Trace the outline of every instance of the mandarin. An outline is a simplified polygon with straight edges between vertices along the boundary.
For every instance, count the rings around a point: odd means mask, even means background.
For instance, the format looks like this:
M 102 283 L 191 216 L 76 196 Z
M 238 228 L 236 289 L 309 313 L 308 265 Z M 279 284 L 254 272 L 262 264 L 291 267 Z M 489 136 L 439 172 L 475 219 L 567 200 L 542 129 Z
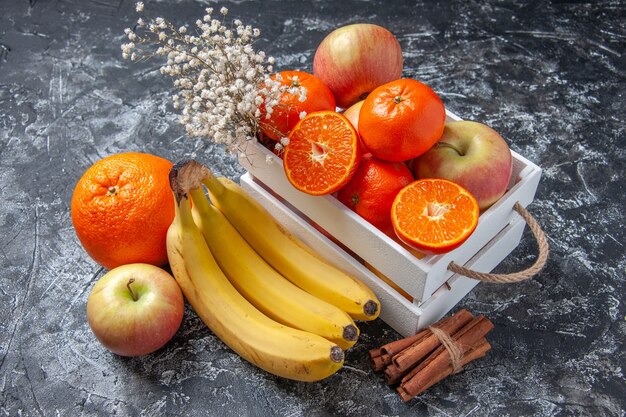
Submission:
M 271 76 L 271 80 L 277 80 L 283 85 L 289 87 L 304 87 L 306 90 L 306 99 L 302 102 L 299 94 L 293 94 L 286 90 L 281 96 L 279 104 L 273 107 L 272 112 L 267 119 L 267 114 L 263 105 L 261 107 L 260 125 L 263 132 L 266 136 L 276 141 L 288 136 L 293 127 L 299 122 L 301 112 L 311 113 L 311 112 L 327 110 L 336 110 L 335 99 L 330 89 L 318 78 L 311 74 L 301 71 L 281 71 L 278 76 L 275 74 Z
M 364 101 L 359 114 L 358 131 L 364 144 L 371 153 L 378 158 L 394 162 L 407 161 L 420 155 L 432 147 L 442 135 L 446 116 L 444 104 L 437 94 L 428 86 L 418 81 L 411 79 L 400 79 L 380 86 L 370 93 Z
M 359 163 L 357 170 L 351 180 L 337 192 L 337 198 L 343 203 L 377 228 L 388 235 L 395 237 L 393 226 L 391 220 L 391 208 L 395 197 L 399 191 L 414 180 L 411 172 L 404 163 L 384 161 L 377 158 L 370 154 L 366 154 Z
M 109 269 L 125 264 L 136 263 L 146 263 L 158 266 L 167 263 L 166 242 L 166 233 L 174 218 L 174 201 L 169 185 L 168 175 L 173 164 L 164 158 L 144 153 L 129 152 L 112 155 L 95 162 L 81 177 L 74 190 L 71 203 L 71 215 L 76 234 L 88 254 L 99 264 Z

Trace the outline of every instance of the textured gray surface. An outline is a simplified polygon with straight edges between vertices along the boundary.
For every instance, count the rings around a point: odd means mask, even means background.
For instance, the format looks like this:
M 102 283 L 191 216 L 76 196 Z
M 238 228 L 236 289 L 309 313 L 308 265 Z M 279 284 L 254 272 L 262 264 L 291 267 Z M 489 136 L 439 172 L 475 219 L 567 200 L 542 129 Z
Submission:
M 530 207 L 549 235 L 552 252 L 546 269 L 533 281 L 507 286 L 480 284 L 460 305 L 490 318 L 496 325 L 489 338 L 494 347 L 488 355 L 406 405 L 367 367 L 366 350 L 398 337 L 383 321 L 362 325 L 362 340 L 347 355 L 346 366 L 337 374 L 315 385 L 277 379 L 242 361 L 210 333 L 190 309 L 176 338 L 155 355 L 128 360 L 108 353 L 94 339 L 86 322 L 85 303 L 91 287 L 105 271 L 86 256 L 75 237 L 69 214 L 70 197 L 76 181 L 88 166 L 105 155 L 130 150 L 150 152 L 175 160 L 192 156 L 212 166 L 217 173 L 236 179 L 243 172 L 234 159 L 205 141 L 187 139 L 167 98 L 172 84 L 157 72 L 158 63 L 130 64 L 120 58 L 123 29 L 136 19 L 131 2 L 70 0 L 28 1 L 0 0 L 0 197 L 1 252 L 0 265 L 0 415 L 50 415 L 365 416 L 429 414 L 450 416 L 565 415 L 624 416 L 626 405 L 624 276 L 624 205 L 626 34 L 626 6 L 623 1 L 546 3 L 503 0 L 489 5 L 477 1 L 397 2 L 370 1 L 258 2 L 242 0 L 229 4 L 231 15 L 264 30 L 259 46 L 278 59 L 278 68 L 311 70 L 313 52 L 325 34 L 338 25 L 367 21 L 385 25 L 397 35 L 405 53 L 405 76 L 417 78 L 434 87 L 449 108 L 461 116 L 490 124 L 507 138 L 512 148 L 545 169 L 535 201 Z M 180 23 L 193 22 L 210 2 L 179 1 L 146 2 L 148 10 Z M 510 271 L 531 263 L 536 249 L 527 232 L 519 247 L 497 270 Z

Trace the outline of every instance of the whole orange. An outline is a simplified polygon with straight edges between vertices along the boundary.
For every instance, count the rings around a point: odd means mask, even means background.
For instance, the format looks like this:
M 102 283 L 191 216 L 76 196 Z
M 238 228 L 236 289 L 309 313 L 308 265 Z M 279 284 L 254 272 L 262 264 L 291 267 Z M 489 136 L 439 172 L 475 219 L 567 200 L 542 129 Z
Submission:
M 323 111 L 327 110 L 334 111 L 336 108 L 335 99 L 330 89 L 318 78 L 311 74 L 301 71 L 283 71 L 279 73 L 280 77 L 276 75 L 272 75 L 270 79 L 275 80 L 279 79 L 281 85 L 289 87 L 304 87 L 306 90 L 306 99 L 302 102 L 299 94 L 293 94 L 287 91 L 282 94 L 279 104 L 275 105 L 269 118 L 266 117 L 267 114 L 264 105 L 261 106 L 261 112 L 260 123 L 263 133 L 270 138 L 277 141 L 284 137 L 288 137 L 289 133 L 300 120 L 300 116 L 301 112 L 311 113 L 317 111 Z
M 173 164 L 168 160 L 154 155 L 130 152 L 112 155 L 95 162 L 81 177 L 74 190 L 71 203 L 71 214 L 74 227 L 78 237 L 85 250 L 96 262 L 109 269 L 125 264 L 136 263 L 147 263 L 159 266 L 167 263 L 166 242 L 166 233 L 174 217 L 174 200 L 169 185 L 169 172 Z
M 343 203 L 373 225 L 383 232 L 391 236 L 395 236 L 391 219 L 391 209 L 394 199 L 399 191 L 414 180 L 411 172 L 406 165 L 400 162 L 383 161 L 370 154 L 366 154 L 362 158 L 354 175 L 350 181 L 338 191 L 337 198 Z
M 432 147 L 442 135 L 446 116 L 444 104 L 438 95 L 428 86 L 418 81 L 411 79 L 400 79 L 383 85 L 375 89 L 364 101 L 359 114 L 358 131 L 364 144 L 371 153 L 378 158 L 390 161 L 406 161 L 422 154 Z

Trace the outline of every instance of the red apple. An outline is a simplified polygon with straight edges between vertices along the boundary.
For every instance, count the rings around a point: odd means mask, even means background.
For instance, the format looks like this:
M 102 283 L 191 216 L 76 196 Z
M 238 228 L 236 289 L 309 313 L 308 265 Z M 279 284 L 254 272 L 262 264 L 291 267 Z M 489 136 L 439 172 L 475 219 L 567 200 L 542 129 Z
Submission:
M 429 150 L 413 161 L 413 173 L 417 179 L 428 178 L 440 178 L 452 181 L 466 188 L 476 199 L 481 210 L 485 209 L 492 205 L 506 192 L 512 172 L 512 157 L 509 147 L 503 138 L 493 129 L 481 123 L 470 121 L 458 121 L 446 123 L 441 139 Z
M 314 58 L 313 67 L 314 75 L 322 80 L 332 91 L 339 107 L 346 108 L 358 101 L 364 99 L 367 94 L 377 87 L 388 82 L 401 78 L 403 63 L 401 47 L 393 34 L 383 27 L 372 24 L 353 24 L 336 29 L 328 35 L 317 48 Z
M 112 269 L 99 280 L 91 291 L 87 304 L 87 316 L 89 324 L 96 337 L 106 348 L 119 355 L 126 356 L 138 356 L 148 354 L 157 350 L 166 344 L 174 335 L 182 322 L 184 303 L 182 292 L 174 278 L 161 268 L 147 264 L 129 264 Z

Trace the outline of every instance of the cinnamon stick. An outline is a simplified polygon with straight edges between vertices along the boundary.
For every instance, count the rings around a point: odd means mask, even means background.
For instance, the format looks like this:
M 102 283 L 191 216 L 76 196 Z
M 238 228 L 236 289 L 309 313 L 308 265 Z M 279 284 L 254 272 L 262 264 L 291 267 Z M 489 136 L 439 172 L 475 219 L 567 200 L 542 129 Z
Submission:
M 392 358 L 392 363 L 387 366 L 384 371 L 384 376 L 387 384 L 392 385 L 400 382 L 404 375 L 408 373 L 412 368 L 441 344 L 439 339 L 430 329 L 426 329 L 426 335 L 422 338 L 400 352 Z M 463 309 L 452 316 L 433 325 L 448 334 L 456 333 L 460 329 L 472 320 L 473 316 L 467 310 Z
M 407 402 L 424 391 L 448 376 L 453 372 L 453 367 L 450 363 L 446 368 L 437 374 L 429 381 L 417 391 L 410 391 L 406 384 L 400 385 L 397 390 L 404 402 Z M 461 366 L 465 366 L 470 362 L 484 356 L 491 346 L 484 337 L 477 346 L 472 348 L 466 352 L 461 362 Z
M 388 343 L 378 348 L 372 349 L 369 351 L 370 359 L 370 363 L 374 371 L 380 371 L 384 369 L 384 366 L 389 365 L 391 357 L 392 357 L 429 334 L 431 333 L 427 328 L 414 335 Z M 439 326 L 444 324 L 453 317 L 448 317 L 441 320 L 435 325 Z M 384 355 L 389 355 L 389 358 L 380 358 Z
M 402 351 L 392 358 L 393 363 L 397 366 L 399 371 L 403 373 L 411 368 L 415 365 L 442 343 L 436 335 L 430 332 L 430 335 L 425 338 L 418 343 L 415 343 Z M 473 319 L 473 315 L 466 310 L 461 310 L 450 318 L 447 322 L 440 324 L 433 325 L 451 336 Z
M 410 372 L 402 378 L 401 384 L 402 390 L 409 395 L 414 396 L 423 391 L 424 387 L 431 386 L 430 382 L 443 373 L 445 378 L 447 367 L 453 368 L 450 358 L 450 352 L 443 346 L 441 346 L 433 352 L 422 362 Z M 461 354 L 465 355 L 469 350 L 478 345 L 479 341 L 483 339 L 487 332 L 493 328 L 493 324 L 487 319 L 481 315 L 472 320 L 452 336 L 453 340 L 458 344 Z
M 370 350 L 369 352 L 370 356 L 370 365 L 374 371 L 382 371 L 385 367 L 391 363 L 392 356 L 409 346 L 416 341 L 421 339 L 427 334 L 427 330 L 423 330 L 412 336 L 391 342 L 379 348 Z
M 381 354 L 383 355 L 375 356 L 370 358 L 370 363 L 373 370 L 377 372 L 382 370 L 393 361 L 391 355 L 385 354 Z
M 388 354 L 392 356 L 409 346 L 415 341 L 423 337 L 427 330 L 423 330 L 414 335 L 388 343 L 380 347 L 375 349 L 371 349 L 369 352 L 371 358 L 381 356 L 385 354 Z

